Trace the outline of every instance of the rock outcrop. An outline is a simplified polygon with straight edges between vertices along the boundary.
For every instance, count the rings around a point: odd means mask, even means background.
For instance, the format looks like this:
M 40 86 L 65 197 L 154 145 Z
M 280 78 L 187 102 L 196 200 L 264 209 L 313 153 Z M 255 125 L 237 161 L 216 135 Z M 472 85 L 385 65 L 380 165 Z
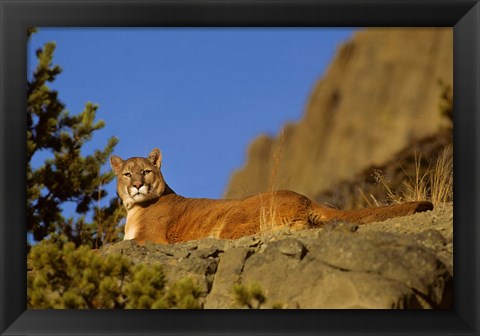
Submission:
M 148 244 L 142 247 L 132 241 L 126 241 L 102 247 L 101 254 L 121 253 L 136 263 L 158 263 L 162 265 L 169 281 L 173 282 L 185 277 L 191 277 L 203 291 L 203 308 L 235 308 L 233 289 L 234 284 L 259 284 L 267 298 L 264 308 L 269 308 L 274 305 L 286 308 L 451 308 L 452 302 L 453 258 L 453 206 L 439 206 L 433 211 L 362 226 L 339 223 L 334 223 L 320 229 L 296 232 L 284 231 L 246 237 L 233 241 L 209 238 L 197 241 L 168 245 Z
M 334 184 L 328 189 L 316 195 L 315 199 L 322 203 L 332 205 L 343 210 L 362 208 L 375 205 L 375 201 L 382 203 L 390 201 L 387 188 L 383 184 L 379 182 L 376 173 L 381 174 L 388 183 L 390 188 L 396 192 L 401 194 L 406 188 L 404 182 L 415 180 L 418 167 L 418 175 L 421 177 L 429 170 L 433 169 L 438 159 L 444 156 L 447 160 L 453 157 L 453 133 L 451 128 L 444 128 L 432 136 L 426 137 L 419 140 L 410 142 L 405 148 L 397 152 L 387 161 L 379 165 L 373 165 L 368 167 L 351 177 Z
M 342 180 L 350 177 L 371 165 L 382 164 L 396 152 L 404 148 L 411 140 L 433 135 L 445 121 L 438 109 L 441 92 L 438 80 L 451 85 L 453 80 L 453 37 L 451 28 L 389 29 L 374 29 L 358 31 L 350 41 L 341 46 L 329 68 L 313 89 L 301 120 L 285 126 L 281 135 L 274 136 L 262 135 L 253 141 L 248 150 L 245 165 L 233 174 L 225 194 L 227 198 L 241 197 L 271 189 L 289 189 L 313 198 Z

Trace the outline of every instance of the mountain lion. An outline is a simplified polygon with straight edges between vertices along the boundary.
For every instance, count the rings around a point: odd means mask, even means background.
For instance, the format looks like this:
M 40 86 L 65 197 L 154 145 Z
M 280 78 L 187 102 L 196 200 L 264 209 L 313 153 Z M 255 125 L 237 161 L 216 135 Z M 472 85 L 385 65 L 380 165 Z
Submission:
M 117 177 L 117 191 L 127 210 L 127 219 L 124 240 L 133 240 L 144 245 L 147 241 L 166 244 L 189 241 L 209 237 L 224 239 L 235 239 L 260 232 L 262 225 L 269 224 L 274 227 L 289 227 L 295 230 L 320 227 L 329 221 L 337 220 L 361 224 L 384 220 L 389 218 L 408 215 L 433 209 L 432 203 L 424 201 L 357 210 L 343 211 L 323 206 L 312 201 L 306 197 L 292 191 L 285 190 L 259 194 L 242 199 L 218 200 L 199 198 L 187 198 L 176 194 L 166 183 L 160 170 L 162 158 L 160 150 L 155 147 L 147 158 L 135 157 L 124 160 L 117 156 L 112 156 L 109 161 Z

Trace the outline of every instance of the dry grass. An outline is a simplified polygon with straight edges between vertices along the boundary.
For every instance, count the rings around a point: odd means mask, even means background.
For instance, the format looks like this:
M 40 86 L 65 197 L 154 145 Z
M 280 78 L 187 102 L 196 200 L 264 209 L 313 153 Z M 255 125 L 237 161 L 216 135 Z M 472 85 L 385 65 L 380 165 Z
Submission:
M 387 199 L 391 202 L 396 203 L 400 203 L 402 202 L 401 198 L 396 191 L 393 190 L 390 183 L 386 178 L 382 171 L 380 170 L 374 170 L 373 174 L 375 179 L 376 183 L 382 186 L 385 190 L 387 194 Z M 371 195 L 369 195 L 373 198 L 375 197 Z
M 401 203 L 411 201 L 416 201 L 429 200 L 436 205 L 453 201 L 453 158 L 451 146 L 447 146 L 437 160 L 433 168 L 431 168 L 432 164 L 430 163 L 427 168 L 423 171 L 421 163 L 421 156 L 415 155 L 415 176 L 409 176 L 402 182 L 403 190 L 399 191 L 393 189 L 381 171 L 374 171 L 375 181 L 385 188 L 387 194 L 387 198 L 390 202 L 397 203 Z M 362 191 L 362 197 L 368 200 Z
M 429 176 L 431 175 L 432 171 L 429 164 L 428 168 L 422 173 L 422 167 L 421 163 L 422 159 L 420 155 L 415 154 L 415 177 L 408 176 L 407 179 L 402 182 L 404 189 L 402 193 L 404 201 L 420 201 L 429 199 L 430 186 L 429 185 Z
M 273 154 L 273 159 L 272 172 L 269 187 L 269 192 L 271 192 L 275 190 L 275 186 L 278 170 L 279 168 L 281 155 L 285 140 L 284 131 L 283 128 L 280 134 L 279 140 L 276 146 L 275 150 Z
M 279 226 L 276 221 L 277 215 L 277 206 L 275 206 L 275 201 L 273 196 L 268 203 L 269 204 L 265 204 L 261 198 L 260 215 L 260 221 L 259 219 L 260 227 L 260 235 L 264 236 L 269 234 L 276 230 Z
M 360 188 L 358 188 L 358 190 L 363 199 L 367 205 L 369 207 L 373 207 L 377 206 L 377 207 L 381 205 L 372 194 L 368 195 L 371 197 L 369 198 L 366 196 L 364 191 Z
M 449 202 L 453 200 L 453 155 L 451 154 L 452 150 L 449 145 L 444 151 L 437 161 L 433 172 L 430 176 L 431 192 L 431 199 L 434 204 L 445 203 Z
M 273 153 L 273 159 L 272 172 L 270 180 L 268 192 L 273 193 L 273 197 L 270 198 L 270 201 L 265 205 L 261 197 L 260 218 L 260 231 L 261 235 L 265 235 L 273 231 L 280 226 L 276 223 L 276 219 L 277 207 L 275 204 L 275 200 L 276 186 L 275 188 L 276 179 L 280 163 L 281 154 L 284 144 L 285 139 L 284 136 L 284 130 L 282 129 L 279 140 L 275 149 Z

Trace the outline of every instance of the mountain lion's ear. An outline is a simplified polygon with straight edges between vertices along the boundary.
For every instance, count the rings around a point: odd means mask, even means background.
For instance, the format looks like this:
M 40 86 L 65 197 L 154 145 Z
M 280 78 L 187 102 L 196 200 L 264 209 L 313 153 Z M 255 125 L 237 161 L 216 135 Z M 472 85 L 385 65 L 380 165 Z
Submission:
M 156 167 L 160 168 L 162 159 L 162 155 L 161 151 L 157 148 L 154 148 L 150 153 L 148 157 L 148 161 L 149 159 Z
M 113 154 L 110 158 L 110 163 L 112 168 L 116 175 L 117 174 L 121 169 L 124 161 L 119 157 L 114 155 Z

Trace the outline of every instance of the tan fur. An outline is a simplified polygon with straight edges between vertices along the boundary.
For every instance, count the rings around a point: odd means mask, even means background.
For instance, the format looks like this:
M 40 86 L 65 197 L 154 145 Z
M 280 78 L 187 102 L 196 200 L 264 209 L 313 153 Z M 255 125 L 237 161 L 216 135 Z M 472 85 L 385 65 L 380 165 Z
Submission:
M 210 237 L 225 239 L 235 239 L 261 232 L 262 221 L 267 220 L 273 228 L 288 227 L 297 230 L 319 227 L 332 220 L 337 220 L 362 224 L 434 209 L 431 202 L 412 202 L 396 205 L 348 211 L 343 211 L 323 206 L 313 202 L 305 196 L 286 190 L 264 193 L 241 199 L 221 200 L 186 198 L 176 194 L 165 182 L 160 170 L 161 164 L 161 153 L 156 147 L 147 158 L 135 157 L 124 161 L 115 155 L 110 158 L 111 165 L 117 176 L 117 191 L 127 209 L 127 221 L 125 229 L 125 239 L 133 239 L 142 244 L 148 241 L 155 243 L 174 243 Z M 131 195 L 140 190 L 144 195 Z

